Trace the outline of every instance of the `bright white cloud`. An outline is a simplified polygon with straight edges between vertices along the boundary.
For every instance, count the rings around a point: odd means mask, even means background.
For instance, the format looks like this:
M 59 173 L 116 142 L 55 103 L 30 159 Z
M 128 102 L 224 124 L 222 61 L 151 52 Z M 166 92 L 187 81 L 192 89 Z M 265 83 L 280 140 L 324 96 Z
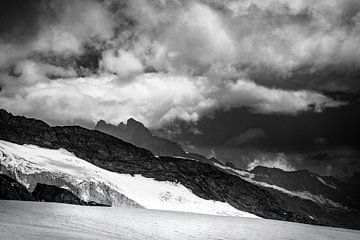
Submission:
M 111 39 L 114 35 L 115 24 L 113 17 L 106 7 L 106 6 L 96 1 L 49 1 L 45 4 L 47 8 L 43 7 L 50 16 L 43 18 L 39 16 L 39 22 L 36 36 L 30 36 L 26 43 L 20 45 L 13 42 L 4 43 L 0 37 L 0 66 L 8 64 L 12 61 L 16 61 L 20 58 L 25 58 L 35 52 L 45 53 L 49 52 L 53 52 L 60 55 L 67 54 L 80 54 L 84 52 L 83 45 L 93 41 L 106 41 Z M 56 16 L 48 13 L 56 12 Z
M 141 62 L 132 52 L 128 52 L 121 50 L 115 52 L 113 51 L 107 51 L 103 53 L 102 60 L 100 64 L 106 70 L 111 72 L 116 73 L 120 76 L 125 77 L 129 76 L 131 74 L 138 73 L 142 72 L 143 68 L 143 66 Z
M 100 119 L 116 124 L 130 117 L 138 119 L 151 127 L 158 127 L 177 118 L 187 121 L 196 121 L 205 114 L 220 108 L 224 108 L 245 106 L 264 112 L 288 113 L 293 114 L 297 111 L 307 110 L 309 104 L 313 104 L 320 109 L 324 104 L 330 104 L 334 101 L 319 94 L 314 94 L 310 92 L 288 92 L 283 90 L 269 89 L 244 80 L 238 80 L 235 86 L 244 86 L 242 87 L 214 86 L 210 79 L 203 77 L 190 77 L 182 75 L 174 75 L 159 73 L 149 73 L 135 76 L 131 81 L 122 82 L 114 75 L 103 75 L 90 78 L 73 78 L 59 79 L 55 81 L 41 81 L 28 85 L 16 86 L 19 94 L 15 97 L 10 97 L 5 93 L 0 95 L 0 105 L 15 113 L 23 113 L 52 121 L 90 120 L 95 122 Z
M 251 107 L 254 111 L 262 113 L 282 113 L 295 114 L 301 111 L 309 110 L 309 106 L 312 105 L 315 111 L 320 112 L 326 107 L 337 107 L 344 103 L 334 101 L 331 99 L 321 94 L 309 91 L 290 91 L 273 88 L 268 88 L 247 80 L 239 80 L 235 82 L 231 82 L 226 85 L 227 93 L 219 96 L 221 104 L 224 106 L 233 107 Z
M 264 156 L 254 159 L 254 161 L 248 164 L 248 170 L 251 170 L 258 166 L 262 166 L 272 168 L 276 168 L 281 169 L 285 171 L 295 171 L 296 169 L 290 164 L 285 155 L 286 154 L 280 153 L 276 153 L 278 154 L 270 155 L 265 154 Z
M 325 2 L 310 0 L 286 1 L 281 0 L 263 1 L 256 0 L 240 1 L 214 1 L 185 1 L 180 3 L 176 1 L 152 1 L 145 4 L 141 1 L 132 1 L 131 13 L 139 22 L 136 33 L 142 42 L 138 47 L 152 50 L 152 54 L 146 56 L 148 62 L 160 68 L 164 66 L 168 69 L 195 71 L 205 71 L 210 66 L 220 61 L 239 66 L 266 66 L 282 74 L 290 74 L 291 71 L 303 66 L 311 66 L 313 70 L 321 68 L 329 64 L 351 62 L 359 66 L 360 53 L 355 43 L 360 42 L 360 21 L 357 12 L 360 8 L 358 2 L 354 0 L 341 1 L 337 0 L 332 0 Z M 140 51 L 137 47 L 135 51 Z

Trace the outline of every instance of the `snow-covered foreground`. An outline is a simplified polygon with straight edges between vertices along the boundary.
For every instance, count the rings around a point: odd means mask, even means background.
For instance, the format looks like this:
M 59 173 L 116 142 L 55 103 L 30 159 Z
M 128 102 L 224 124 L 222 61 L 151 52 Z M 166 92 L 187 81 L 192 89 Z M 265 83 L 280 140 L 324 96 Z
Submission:
M 183 185 L 170 182 L 161 182 L 150 178 L 146 178 L 139 175 L 132 176 L 128 174 L 121 174 L 105 170 L 75 156 L 64 149 L 53 150 L 31 145 L 20 145 L 0 140 L 0 171 L 13 177 L 25 186 L 31 191 L 34 189 L 37 182 L 65 188 L 71 191 L 80 198 L 85 201 L 94 201 L 99 203 L 108 204 L 115 206 L 140 206 L 150 209 L 166 210 L 209 214 L 218 215 L 226 215 L 258 218 L 257 216 L 249 213 L 238 210 L 226 203 L 217 201 L 207 200 L 198 197 Z
M 217 216 L 187 213 L 129 208 L 115 208 L 79 206 L 55 203 L 0 201 L 0 240 L 35 239 L 151 239 L 157 240 L 168 239 L 202 239 L 210 240 L 214 239 L 231 240 L 284 240 L 290 239 L 297 240 L 301 239 L 312 240 L 334 239 L 349 240 L 360 240 L 360 231 L 308 225 L 270 220 L 249 218 Z

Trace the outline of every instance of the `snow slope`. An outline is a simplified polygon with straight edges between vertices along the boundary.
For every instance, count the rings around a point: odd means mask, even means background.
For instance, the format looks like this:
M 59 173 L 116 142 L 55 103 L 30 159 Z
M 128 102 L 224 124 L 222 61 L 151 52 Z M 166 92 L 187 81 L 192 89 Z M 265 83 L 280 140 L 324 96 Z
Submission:
M 127 239 L 141 240 L 145 239 L 156 240 L 164 240 L 168 239 L 185 240 L 189 239 L 218 240 L 298 240 L 302 239 L 311 240 L 356 240 L 360 239 L 360 231 L 318 226 L 271 220 L 216 216 L 197 214 L 129 208 L 113 208 L 78 206 L 65 204 L 53 203 L 6 201 L 0 201 L 0 240 L 22 240 L 48 239 L 57 240 L 63 239 L 72 240 L 87 240 L 100 239 L 104 240 Z
M 257 216 L 249 213 L 238 210 L 226 203 L 199 198 L 183 185 L 170 182 L 161 182 L 150 178 L 146 178 L 139 175 L 132 176 L 127 174 L 121 174 L 105 170 L 75 156 L 71 153 L 64 149 L 53 150 L 31 145 L 20 145 L 0 140 L 0 171 L 14 178 L 25 186 L 31 191 L 35 188 L 37 182 L 65 188 L 71 191 L 80 198 L 85 201 L 94 201 L 99 203 L 108 204 L 115 206 L 132 206 L 153 209 L 177 211 L 189 212 L 218 215 L 225 215 L 258 218 Z

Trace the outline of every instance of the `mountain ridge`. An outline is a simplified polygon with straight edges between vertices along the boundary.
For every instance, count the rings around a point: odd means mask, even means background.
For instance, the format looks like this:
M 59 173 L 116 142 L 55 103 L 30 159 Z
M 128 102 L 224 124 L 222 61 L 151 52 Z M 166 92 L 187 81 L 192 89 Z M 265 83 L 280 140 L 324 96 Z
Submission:
M 159 157 L 154 156 L 150 151 L 137 147 L 118 138 L 100 132 L 96 130 L 90 130 L 75 126 L 59 127 L 51 127 L 42 121 L 23 117 L 14 116 L 4 110 L 0 110 L 0 139 L 19 144 L 31 144 L 52 149 L 63 148 L 77 156 L 99 167 L 115 172 L 129 174 L 140 174 L 144 177 L 152 178 L 158 181 L 167 181 L 181 184 L 203 199 L 225 202 L 240 210 L 252 213 L 265 218 L 324 225 L 336 226 L 360 229 L 358 222 L 345 219 L 350 213 L 343 209 L 321 204 L 292 196 L 282 192 L 252 183 L 224 170 L 212 165 L 184 158 L 179 158 L 167 156 Z
M 95 165 L 108 170 L 120 173 L 135 174 L 139 174 L 162 181 L 178 182 L 191 189 L 193 193 L 202 198 L 228 202 L 235 208 L 253 213 L 263 217 L 286 220 L 291 219 L 301 221 L 302 217 L 281 208 L 274 197 L 266 191 L 236 177 L 227 174 L 210 165 L 186 159 L 169 157 L 155 157 L 150 151 L 133 145 L 115 137 L 100 132 L 86 129 L 76 126 L 52 127 L 41 121 L 27 118 L 14 116 L 4 110 L 0 110 L 0 138 L 4 140 L 20 144 L 32 144 L 53 149 L 64 148 L 73 153 L 78 157 L 83 159 Z M 305 217 L 303 221 L 308 221 Z
M 120 122 L 117 126 L 112 124 L 107 123 L 103 120 L 98 121 L 94 129 L 105 133 L 134 144 L 136 146 L 150 150 L 154 154 L 158 156 L 165 156 L 182 157 L 186 158 L 193 159 L 206 163 L 211 163 L 211 160 L 200 154 L 196 153 L 189 153 L 184 150 L 180 144 L 174 141 L 164 138 L 156 136 L 142 123 L 138 121 L 133 118 L 129 118 L 126 123 Z

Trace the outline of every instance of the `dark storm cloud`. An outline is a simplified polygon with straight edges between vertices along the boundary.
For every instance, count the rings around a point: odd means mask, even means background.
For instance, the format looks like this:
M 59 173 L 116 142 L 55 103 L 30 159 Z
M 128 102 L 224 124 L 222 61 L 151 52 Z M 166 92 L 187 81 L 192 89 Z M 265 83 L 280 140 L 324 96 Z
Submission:
M 4 3 L 1 25 L 0 64 L 1 73 L 0 80 L 0 106 L 14 112 L 44 119 L 53 122 L 70 122 L 75 120 L 96 121 L 101 118 L 116 124 L 132 116 L 152 127 L 160 127 L 177 119 L 193 123 L 217 110 L 247 107 L 256 113 L 295 115 L 310 111 L 320 112 L 328 108 L 338 108 L 347 103 L 336 101 L 318 91 L 324 89 L 350 89 L 357 84 L 352 79 L 343 81 L 342 74 L 336 79 L 323 81 L 311 76 L 334 65 L 340 69 L 345 66 L 353 71 L 355 75 L 360 64 L 358 47 L 360 27 L 357 1 L 339 1 L 331 0 L 326 4 L 318 1 L 306 0 L 293 1 L 273 0 L 264 2 L 255 0 L 247 1 L 146 1 L 142 0 L 126 1 L 63 1 L 53 0 L 49 1 L 26 1 Z
M 308 169 L 324 175 L 345 175 L 360 170 L 360 140 L 359 127 L 360 117 L 359 92 L 352 92 L 348 93 L 332 93 L 331 96 L 336 99 L 349 102 L 349 104 L 337 109 L 328 109 L 321 113 L 306 113 L 295 116 L 257 114 L 245 109 L 217 112 L 210 118 L 201 119 L 196 126 L 203 134 L 195 135 L 187 132 L 185 127 L 179 124 L 181 135 L 174 139 L 184 142 L 191 142 L 193 147 L 192 151 L 199 151 L 205 155 L 214 154 L 223 161 L 229 161 L 242 168 L 251 168 L 257 165 L 273 166 L 285 169 Z M 250 129 L 262 129 L 266 134 L 266 138 L 237 146 L 227 144 L 234 141 L 234 134 L 239 132 L 242 137 Z
M 140 120 L 147 126 L 174 137 L 194 148 L 204 149 L 205 154 L 217 155 L 225 160 L 239 161 L 243 166 L 262 164 L 290 169 L 306 166 L 327 173 L 338 169 L 346 163 L 355 166 L 360 134 L 356 134 L 360 120 L 359 97 L 357 91 L 360 87 L 360 2 L 356 0 L 297 0 L 293 1 L 283 0 L 193 0 L 176 1 L 146 0 L 117 1 L 109 0 L 49 0 L 25 1 L 2 1 L 0 12 L 0 107 L 15 113 L 40 118 L 54 124 L 68 124 L 77 123 L 88 126 L 100 119 L 116 124 L 130 117 Z M 321 159 L 321 153 L 330 158 Z
M 259 128 L 250 128 L 244 132 L 232 138 L 228 141 L 227 140 L 226 144 L 231 145 L 242 145 L 248 143 L 255 143 L 264 139 L 267 137 L 266 133 L 263 129 Z
M 27 0 L 23 1 L 2 1 L 0 21 L 0 64 L 2 68 L 9 64 L 13 64 L 19 61 L 30 58 L 35 54 L 50 55 L 65 55 L 80 54 L 87 50 L 82 47 L 93 43 L 97 43 L 102 40 L 111 38 L 113 33 L 113 27 L 108 20 L 107 12 L 99 2 L 88 0 L 84 1 L 54 0 L 50 1 L 42 0 Z
M 262 128 L 266 133 L 266 139 L 261 140 L 261 144 L 269 150 L 282 151 L 287 151 L 316 148 L 319 146 L 313 140 L 320 138 L 326 139 L 326 146 L 341 145 L 348 145 L 360 147 L 360 136 L 358 133 L 358 122 L 360 122 L 360 116 L 359 93 L 344 93 L 332 94 L 333 98 L 343 101 L 348 100 L 349 104 L 340 108 L 332 109 L 328 109 L 321 113 L 311 112 L 304 113 L 296 116 L 282 115 L 267 115 L 254 113 L 245 108 L 229 111 L 219 111 L 211 118 L 204 118 L 197 124 L 197 128 L 205 134 L 197 136 L 188 135 L 197 146 L 203 143 L 206 145 L 220 146 L 232 139 L 235 133 L 243 133 L 250 129 Z
M 42 0 L 38 1 L 6 0 L 1 2 L 0 15 L 0 31 L 1 41 L 5 42 L 9 41 L 17 43 L 18 42 L 26 41 L 30 38 L 34 38 L 37 34 L 40 27 L 40 23 L 39 19 L 41 14 L 41 5 L 45 3 Z

